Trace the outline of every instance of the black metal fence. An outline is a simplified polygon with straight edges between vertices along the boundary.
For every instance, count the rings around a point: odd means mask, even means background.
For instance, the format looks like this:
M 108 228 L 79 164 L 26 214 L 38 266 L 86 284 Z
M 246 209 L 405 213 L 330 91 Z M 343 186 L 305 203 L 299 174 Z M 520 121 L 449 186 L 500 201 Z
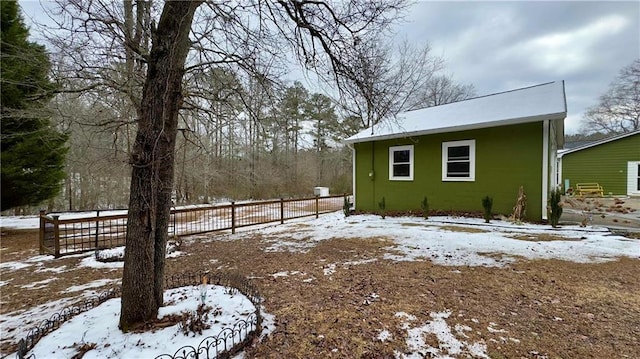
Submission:
M 275 200 L 239 203 L 232 202 L 227 205 L 195 205 L 171 209 L 171 220 L 168 235 L 179 236 L 227 230 L 235 234 L 236 228 L 278 222 L 282 223 L 286 220 L 310 216 L 318 218 L 319 214 L 332 212 L 343 208 L 345 195 Z M 57 257 L 125 245 L 127 218 L 127 213 L 101 216 L 98 210 L 95 215 L 79 218 L 64 218 L 55 213 L 40 213 L 40 232 L 39 236 L 40 254 L 51 254 Z
M 189 272 L 173 275 L 165 278 L 165 288 L 175 288 L 184 286 L 199 285 L 203 276 L 207 276 L 210 284 L 225 286 L 238 291 L 244 295 L 254 304 L 255 312 L 250 314 L 247 318 L 239 320 L 230 327 L 222 329 L 217 335 L 205 337 L 197 347 L 185 346 L 179 348 L 172 354 L 160 354 L 155 359 L 200 358 L 220 359 L 229 357 L 239 351 L 261 333 L 262 318 L 260 308 L 262 298 L 258 290 L 248 279 L 237 273 L 225 272 Z M 29 353 L 41 338 L 60 327 L 64 322 L 81 313 L 89 310 L 111 299 L 121 295 L 120 288 L 113 288 L 97 296 L 78 305 L 65 308 L 29 331 L 26 337 L 20 340 L 16 354 L 18 359 L 36 359 L 35 355 Z

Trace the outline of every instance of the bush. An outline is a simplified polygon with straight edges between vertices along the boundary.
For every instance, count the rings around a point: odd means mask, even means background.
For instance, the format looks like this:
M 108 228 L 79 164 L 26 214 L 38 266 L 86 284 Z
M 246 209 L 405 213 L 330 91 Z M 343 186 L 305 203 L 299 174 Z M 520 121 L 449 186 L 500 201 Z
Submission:
M 344 198 L 343 210 L 345 217 L 348 217 L 350 214 L 351 204 L 347 195 L 345 195 Z
M 554 189 L 550 191 L 547 209 L 549 221 L 553 228 L 556 228 L 559 222 L 559 220 L 562 214 L 563 210 L 561 203 L 561 191 L 558 189 Z
M 483 214 L 484 220 L 485 218 L 485 223 L 489 223 L 492 218 L 492 207 L 493 201 L 491 197 L 487 196 L 482 199 L 482 205 L 484 210 Z

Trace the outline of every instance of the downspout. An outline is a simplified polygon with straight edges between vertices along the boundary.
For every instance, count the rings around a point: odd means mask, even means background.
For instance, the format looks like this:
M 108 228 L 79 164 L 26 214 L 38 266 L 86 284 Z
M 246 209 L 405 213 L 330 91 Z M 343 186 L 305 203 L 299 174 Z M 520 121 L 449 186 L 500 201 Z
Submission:
M 352 153 L 352 185 L 353 207 L 355 211 L 356 205 L 356 151 L 354 145 L 351 143 L 347 143 L 347 147 L 351 149 Z
M 543 151 L 542 184 L 542 208 L 542 219 L 547 220 L 548 218 L 546 208 L 547 203 L 548 199 L 549 185 L 549 146 L 550 124 L 550 120 L 544 120 L 543 123 Z
M 373 207 L 375 212 L 376 204 L 376 195 L 375 180 L 375 176 L 376 176 L 374 168 L 375 168 L 374 162 L 375 156 L 375 141 L 371 141 L 371 168 L 369 176 L 370 176 L 370 180 L 372 181 L 372 206 Z

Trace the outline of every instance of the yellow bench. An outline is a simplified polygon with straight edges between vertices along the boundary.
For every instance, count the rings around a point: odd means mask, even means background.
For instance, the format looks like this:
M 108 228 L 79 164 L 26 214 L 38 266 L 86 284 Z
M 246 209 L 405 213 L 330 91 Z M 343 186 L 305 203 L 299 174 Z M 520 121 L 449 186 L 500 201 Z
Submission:
M 602 186 L 601 186 L 597 183 L 579 183 L 577 184 L 576 185 L 576 193 L 578 196 L 591 195 L 596 195 L 602 197 L 604 192 Z

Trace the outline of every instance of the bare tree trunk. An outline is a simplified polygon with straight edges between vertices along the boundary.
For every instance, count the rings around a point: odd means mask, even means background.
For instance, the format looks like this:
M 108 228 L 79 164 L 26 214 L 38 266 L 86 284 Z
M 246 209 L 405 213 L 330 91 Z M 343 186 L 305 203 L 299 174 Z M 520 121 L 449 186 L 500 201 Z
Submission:
M 133 167 L 131 181 L 124 270 L 123 274 L 120 328 L 127 331 L 146 321 L 154 319 L 163 303 L 164 264 L 173 184 L 174 166 L 174 154 L 179 110 L 182 102 L 182 82 L 185 61 L 190 45 L 188 36 L 195 11 L 201 1 L 167 1 L 165 5 L 154 36 L 148 63 L 148 71 L 143 91 L 138 128 L 131 161 Z

